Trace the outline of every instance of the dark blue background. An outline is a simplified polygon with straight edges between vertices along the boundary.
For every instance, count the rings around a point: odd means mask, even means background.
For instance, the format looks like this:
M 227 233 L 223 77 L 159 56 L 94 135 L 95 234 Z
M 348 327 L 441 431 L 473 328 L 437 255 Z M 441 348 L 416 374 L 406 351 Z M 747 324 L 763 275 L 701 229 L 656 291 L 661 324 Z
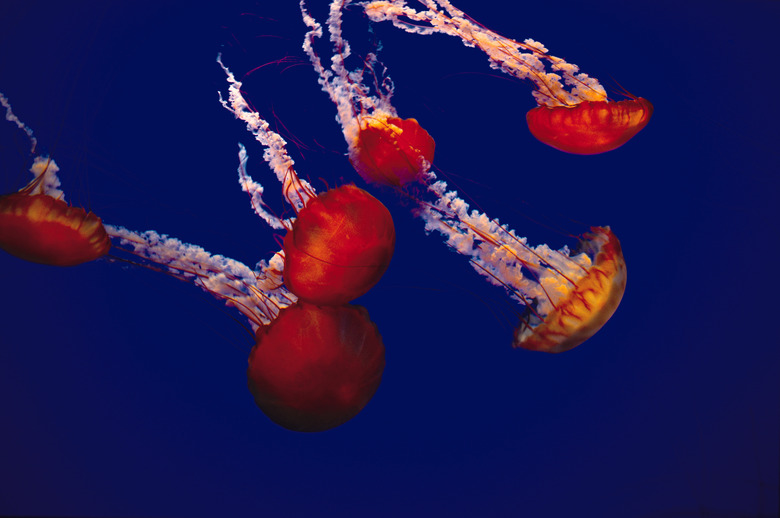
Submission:
M 385 24 L 374 27 L 383 47 L 380 55 L 396 85 L 395 105 L 403 117 L 416 117 L 437 141 L 436 165 L 485 209 L 537 243 L 574 244 L 530 220 L 551 221 L 571 233 L 608 223 L 621 239 L 629 271 L 627 292 L 614 318 L 585 345 L 560 356 L 511 349 L 514 305 L 413 219 L 394 193 L 374 190 L 395 215 L 398 238 L 394 262 L 378 286 L 362 299 L 386 341 L 387 367 L 380 391 L 357 419 L 337 429 L 316 435 L 287 432 L 261 415 L 245 386 L 246 357 L 253 341 L 237 322 L 244 320 L 195 288 L 157 274 L 104 261 L 69 269 L 40 266 L 0 254 L 0 514 L 185 517 L 394 516 L 668 517 L 679 516 L 770 516 L 777 513 L 780 354 L 778 350 L 778 75 L 777 71 L 779 2 L 558 2 L 459 1 L 458 5 L 489 28 L 517 38 L 533 37 L 617 91 L 617 84 L 654 102 L 656 112 L 647 129 L 620 150 L 594 157 L 569 156 L 537 143 L 526 130 L 524 115 L 534 104 L 528 86 L 490 70 L 483 55 L 451 38 L 408 35 Z M 262 150 L 216 100 L 226 83 L 214 59 L 220 50 L 238 75 L 289 55 L 292 63 L 264 67 L 245 80 L 248 94 L 262 115 L 283 125 L 297 168 L 320 188 L 360 179 L 350 170 L 334 110 L 299 48 L 305 29 L 294 1 L 221 2 L 218 8 L 185 1 L 61 2 L 15 1 L 0 5 L 0 89 L 58 163 L 69 201 L 92 209 L 110 223 L 165 232 L 250 264 L 278 249 L 273 234 L 252 212 L 236 181 L 237 141 L 248 144 L 252 175 L 267 186 L 268 199 L 281 206 L 275 181 L 261 160 Z M 26 140 L 11 124 L 0 126 L 1 191 L 10 192 L 26 183 Z M 369 49 L 365 19 L 353 13 L 345 28 L 357 51 Z M 315 14 L 324 21 L 323 1 L 312 5 Z

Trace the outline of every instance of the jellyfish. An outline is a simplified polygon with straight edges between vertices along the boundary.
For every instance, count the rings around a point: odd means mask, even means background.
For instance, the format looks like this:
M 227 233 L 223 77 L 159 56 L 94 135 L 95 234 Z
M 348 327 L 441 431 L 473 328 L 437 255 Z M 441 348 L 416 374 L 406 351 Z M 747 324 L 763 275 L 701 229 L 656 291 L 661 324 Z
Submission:
M 645 99 L 629 95 L 629 99 L 616 102 L 610 100 L 601 84 L 594 78 L 579 72 L 579 67 L 549 54 L 544 45 L 531 39 L 520 42 L 502 36 L 477 23 L 446 0 L 420 0 L 427 10 L 418 11 L 408 6 L 405 0 L 377 0 L 362 3 L 366 13 L 372 21 L 390 21 L 397 27 L 411 33 L 426 35 L 436 33 L 442 33 L 460 38 L 466 46 L 477 47 L 487 54 L 491 67 L 523 80 L 529 80 L 536 86 L 533 94 L 538 106 L 529 111 L 526 118 L 530 132 L 541 142 L 565 152 L 585 155 L 598 154 L 613 150 L 623 145 L 646 126 L 653 112 L 653 105 Z
M 228 100 L 221 99 L 222 105 L 247 124 L 249 130 L 266 148 L 266 158 L 282 183 L 284 195 L 297 214 L 295 221 L 282 220 L 265 211 L 261 196 L 263 188 L 253 183 L 242 170 L 242 187 L 251 194 L 255 211 L 275 228 L 286 228 L 288 232 L 284 239 L 285 273 L 284 278 L 286 286 L 301 299 L 316 304 L 343 304 L 364 294 L 379 281 L 389 265 L 395 247 L 395 230 L 391 214 L 381 202 L 365 191 L 353 185 L 344 185 L 317 196 L 309 184 L 299 179 L 293 168 L 293 163 L 284 147 L 284 140 L 268 128 L 268 124 L 252 110 L 240 92 L 241 84 L 219 59 L 219 63 L 226 72 L 230 84 Z
M 476 210 L 470 211 L 469 206 L 454 190 L 449 190 L 446 182 L 434 178 L 427 191 L 436 197 L 430 202 L 420 201 L 415 213 L 424 220 L 426 231 L 442 233 L 451 249 L 468 258 L 475 270 L 493 284 L 502 287 L 525 308 L 513 338 L 513 346 L 541 352 L 560 353 L 576 347 L 595 334 L 615 312 L 624 294 L 626 283 L 626 267 L 619 241 L 609 227 L 594 227 L 580 238 L 579 251 L 575 254 L 566 246 L 556 251 L 545 244 L 533 246 L 506 225 Z
M 110 241 L 99 217 L 81 208 L 67 205 L 63 191 L 59 189 L 58 166 L 50 157 L 40 155 L 34 157 L 30 171 L 34 178 L 17 192 L 0 196 L 0 248 L 15 256 L 28 261 L 57 266 L 73 266 L 94 260 L 107 254 L 110 248 Z M 6 120 L 13 122 L 28 135 L 31 145 L 31 154 L 35 154 L 37 142 L 31 129 L 14 114 L 7 98 L 0 92 L 0 102 L 6 109 Z
M 292 227 L 284 238 L 285 266 L 285 285 L 301 299 L 314 304 L 344 304 L 364 294 L 377 283 L 387 269 L 394 250 L 395 232 L 392 217 L 385 205 L 365 191 L 353 185 L 348 184 L 330 190 L 310 201 L 298 215 Z
M 255 346 L 249 356 L 248 383 L 256 403 L 271 420 L 288 429 L 305 432 L 322 431 L 337 427 L 353 417 L 362 410 L 375 393 L 380 383 L 385 364 L 384 347 L 376 325 L 371 321 L 365 308 L 353 305 L 321 306 L 300 302 L 282 311 L 273 324 L 258 329 Z
M 304 39 L 303 47 L 318 75 L 318 80 L 323 89 L 337 106 L 337 119 L 341 126 L 347 143 L 349 160 L 361 177 L 368 183 L 387 186 L 400 187 L 410 183 L 422 181 L 433 160 L 435 148 L 435 141 L 414 118 L 401 119 L 390 101 L 394 86 L 387 76 L 380 82 L 377 75 L 381 66 L 375 53 L 367 55 L 361 69 L 350 71 L 346 68 L 345 61 L 351 54 L 349 43 L 341 37 L 341 13 L 351 0 L 333 0 L 327 22 L 333 49 L 330 69 L 326 70 L 314 49 L 315 40 L 323 35 L 322 26 L 307 12 L 304 0 L 299 0 L 304 23 L 310 28 Z M 366 72 L 373 76 L 373 89 L 363 80 Z

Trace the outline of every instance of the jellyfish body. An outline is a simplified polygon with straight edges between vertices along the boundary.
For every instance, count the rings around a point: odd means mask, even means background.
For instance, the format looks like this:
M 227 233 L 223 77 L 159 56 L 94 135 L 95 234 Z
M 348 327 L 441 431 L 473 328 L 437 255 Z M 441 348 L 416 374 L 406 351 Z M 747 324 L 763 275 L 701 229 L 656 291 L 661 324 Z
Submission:
M 643 97 L 617 102 L 595 101 L 585 101 L 573 107 L 554 106 L 539 106 L 529 111 L 526 117 L 530 133 L 540 141 L 556 149 L 573 154 L 589 155 L 602 153 L 613 150 L 623 145 L 646 126 L 653 112 L 653 105 Z
M 261 327 L 256 334 L 256 344 L 249 356 L 248 385 L 257 405 L 274 422 L 287 429 L 304 432 L 323 431 L 341 425 L 359 413 L 372 398 L 380 383 L 385 364 L 384 345 L 375 324 L 371 321 L 365 308 L 350 305 L 336 306 L 320 306 L 304 303 L 299 303 L 282 311 L 271 325 Z
M 577 154 L 594 154 L 606 152 L 621 146 L 639 132 L 647 123 L 652 113 L 652 105 L 644 99 L 636 98 L 627 101 L 611 102 L 598 80 L 580 72 L 578 66 L 550 54 L 542 43 L 529 39 L 520 42 L 500 35 L 486 28 L 455 7 L 447 0 L 420 0 L 427 8 L 422 12 L 408 6 L 405 0 L 376 0 L 363 4 L 366 13 L 373 21 L 390 21 L 397 27 L 411 33 L 422 34 L 444 33 L 459 38 L 466 46 L 479 48 L 487 55 L 492 67 L 520 79 L 532 82 L 535 88 L 533 95 L 539 106 L 528 113 L 527 120 L 532 134 L 542 142 L 564 151 Z
M 287 288 L 302 300 L 316 304 L 340 305 L 350 301 L 364 294 L 377 283 L 386 270 L 392 257 L 395 243 L 395 231 L 392 216 L 383 204 L 365 191 L 353 185 L 344 185 L 310 200 L 298 214 L 293 226 L 284 238 L 284 280 Z
M 105 255 L 110 248 L 110 241 L 99 217 L 80 208 L 70 206 L 63 201 L 44 194 L 29 195 L 22 193 L 14 193 L 0 197 L 0 248 L 11 254 L 28 261 L 57 266 L 73 266 L 94 260 Z
M 578 280 L 565 296 L 559 299 L 552 310 L 543 318 L 529 310 L 515 333 L 514 346 L 544 352 L 558 353 L 572 349 L 592 336 L 606 323 L 616 310 L 624 294 L 626 283 L 626 267 L 618 238 L 606 227 L 593 227 L 590 234 L 585 234 L 583 242 L 594 257 L 593 264 L 588 268 L 585 276 Z
M 435 141 L 419 124 L 415 118 L 403 119 L 396 117 L 365 116 L 360 118 L 360 127 L 355 141 L 349 145 L 349 159 L 354 168 L 366 182 L 393 187 L 401 187 L 409 183 L 421 181 L 421 176 L 433 159 L 435 148 Z
M 348 153 L 351 164 L 366 182 L 377 185 L 400 187 L 413 182 L 424 182 L 426 173 L 431 167 L 435 149 L 434 139 L 424 130 L 415 118 L 401 119 L 391 103 L 393 85 L 388 76 L 380 82 L 377 78 L 378 70 L 383 68 L 373 53 L 366 56 L 360 69 L 348 71 L 344 61 L 352 55 L 349 45 L 342 35 L 341 12 L 351 0 L 333 0 L 327 22 L 329 38 L 333 45 L 333 55 L 330 68 L 326 70 L 314 49 L 315 40 L 323 35 L 322 26 L 307 12 L 304 0 L 300 0 L 300 6 L 304 22 L 310 29 L 304 39 L 303 47 L 318 75 L 319 84 L 337 106 L 337 119 L 341 125 L 348 148 Z M 373 85 L 363 80 L 366 72 L 373 78 Z
M 13 255 L 28 261 L 57 266 L 73 266 L 94 260 L 107 254 L 110 248 L 110 241 L 100 218 L 91 212 L 67 204 L 57 174 L 59 169 L 55 161 L 46 156 L 35 156 L 30 171 L 34 178 L 18 192 L 0 196 L 0 248 Z M 15 115 L 7 98 L 0 92 L 0 103 L 5 109 L 5 119 L 13 123 L 26 134 L 30 142 L 30 154 L 36 153 L 37 141 L 32 130 Z

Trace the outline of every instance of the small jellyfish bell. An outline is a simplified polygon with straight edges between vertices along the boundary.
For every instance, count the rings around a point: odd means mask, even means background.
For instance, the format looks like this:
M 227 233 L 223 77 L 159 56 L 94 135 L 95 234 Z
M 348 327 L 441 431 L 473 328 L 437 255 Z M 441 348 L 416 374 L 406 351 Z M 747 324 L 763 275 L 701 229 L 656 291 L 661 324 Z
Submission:
M 283 185 L 284 195 L 297 214 L 295 220 L 282 220 L 268 213 L 262 201 L 262 187 L 252 182 L 243 167 L 245 156 L 242 160 L 241 179 L 243 188 L 251 194 L 254 210 L 275 228 L 286 228 L 288 232 L 284 239 L 284 281 L 288 288 L 299 298 L 310 303 L 336 305 L 348 302 L 364 294 L 379 281 L 389 265 L 395 247 L 395 229 L 391 214 L 379 200 L 354 185 L 344 185 L 317 196 L 312 187 L 298 177 L 293 168 L 293 162 L 284 148 L 285 142 L 279 135 L 270 130 L 266 121 L 250 108 L 240 91 L 241 83 L 225 68 L 229 83 L 229 100 L 222 100 L 223 106 L 245 122 L 249 130 L 266 148 L 266 159 Z
M 314 49 L 315 40 L 323 35 L 322 26 L 307 12 L 304 0 L 299 0 L 304 23 L 310 28 L 304 39 L 303 47 L 319 77 L 319 83 L 337 107 L 337 117 L 347 143 L 349 160 L 361 177 L 368 183 L 399 188 L 414 182 L 424 182 L 426 173 L 432 164 L 435 148 L 435 141 L 420 125 L 415 118 L 401 119 L 390 101 L 393 91 L 393 84 L 387 76 L 380 82 L 377 76 L 377 69 L 381 66 L 373 53 L 365 57 L 363 68 L 349 72 L 344 62 L 351 54 L 350 44 L 343 38 L 341 16 L 343 9 L 350 4 L 350 0 L 334 0 L 331 4 L 327 25 L 333 52 L 330 69 L 326 70 Z M 366 71 L 373 76 L 374 95 L 363 79 Z
M 0 196 L 0 248 L 15 256 L 28 261 L 57 266 L 73 266 L 94 260 L 107 254 L 110 248 L 110 241 L 99 217 L 81 208 L 71 206 L 66 203 L 63 191 L 59 189 L 60 181 L 57 175 L 59 168 L 51 158 L 44 156 L 36 156 L 30 169 L 34 179 L 17 192 Z M 30 139 L 33 154 L 37 143 L 30 129 L 15 116 L 6 97 L 0 93 L 0 102 L 6 109 L 6 118 L 25 131 Z
M 432 162 L 436 143 L 414 118 L 402 119 L 393 116 L 375 115 L 359 117 L 359 128 L 356 139 L 349 146 L 349 156 L 350 162 L 363 179 L 369 183 L 394 187 L 402 187 L 408 183 L 423 181 L 424 174 Z
M 652 103 L 642 98 L 614 102 L 600 101 L 584 101 L 572 107 L 560 106 L 539 106 L 529 111 L 526 116 L 530 133 L 540 141 L 554 148 L 568 153 L 584 155 L 598 154 L 615 149 L 623 145 L 646 126 L 653 111 Z
M 544 45 L 531 39 L 520 42 L 502 36 L 477 23 L 446 0 L 420 0 L 427 10 L 418 11 L 408 6 L 405 0 L 378 0 L 363 2 L 363 6 L 369 18 L 375 21 L 390 21 L 396 26 L 410 33 L 423 34 L 443 33 L 460 38 L 466 46 L 477 47 L 487 54 L 492 68 L 500 70 L 522 80 L 529 80 L 536 86 L 533 95 L 539 106 L 528 112 L 526 119 L 531 133 L 540 141 L 564 152 L 587 155 L 607 152 L 622 146 L 646 126 L 653 112 L 653 105 L 645 99 L 631 96 L 628 100 L 616 102 L 610 100 L 598 80 L 578 71 L 579 67 L 549 54 Z

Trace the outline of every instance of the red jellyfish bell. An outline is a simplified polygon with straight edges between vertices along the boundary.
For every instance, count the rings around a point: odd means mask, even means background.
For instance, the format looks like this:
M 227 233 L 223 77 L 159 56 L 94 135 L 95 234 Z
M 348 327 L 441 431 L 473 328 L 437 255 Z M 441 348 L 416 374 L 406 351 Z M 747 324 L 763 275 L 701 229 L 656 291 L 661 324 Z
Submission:
M 353 185 L 344 185 L 311 199 L 299 213 L 293 226 L 284 239 L 284 281 L 289 290 L 303 300 L 315 304 L 339 305 L 350 301 L 364 294 L 377 283 L 386 270 L 394 252 L 395 232 L 392 216 L 383 204 L 365 191 Z
M 530 132 L 540 141 L 556 149 L 573 154 L 589 155 L 602 153 L 613 150 L 623 145 L 646 126 L 653 112 L 653 105 L 642 97 L 634 99 L 616 102 L 598 101 L 585 101 L 573 107 L 559 106 L 539 106 L 529 111 L 526 117 Z
M 11 254 L 28 261 L 58 266 L 72 266 L 91 261 L 105 255 L 110 247 L 110 241 L 99 217 L 80 208 L 70 206 L 61 199 L 39 192 L 44 183 L 47 174 L 55 175 L 57 168 L 52 159 L 37 157 L 31 170 L 37 176 L 32 182 L 16 193 L 0 196 L 0 248 Z
M 400 187 L 411 182 L 419 181 L 421 174 L 428 169 L 433 160 L 435 145 L 434 139 L 419 124 L 415 118 L 403 119 L 396 117 L 359 116 L 360 128 L 355 142 L 350 144 L 349 149 L 350 162 L 363 179 L 370 183 L 396 187 Z
M 375 324 L 369 319 L 367 311 L 360 306 L 316 306 L 304 303 L 299 303 L 281 311 L 274 323 L 258 329 L 255 345 L 249 357 L 248 384 L 258 406 L 271 420 L 287 429 L 304 432 L 324 431 L 339 426 L 358 414 L 369 401 L 379 386 L 385 364 L 383 343 Z

